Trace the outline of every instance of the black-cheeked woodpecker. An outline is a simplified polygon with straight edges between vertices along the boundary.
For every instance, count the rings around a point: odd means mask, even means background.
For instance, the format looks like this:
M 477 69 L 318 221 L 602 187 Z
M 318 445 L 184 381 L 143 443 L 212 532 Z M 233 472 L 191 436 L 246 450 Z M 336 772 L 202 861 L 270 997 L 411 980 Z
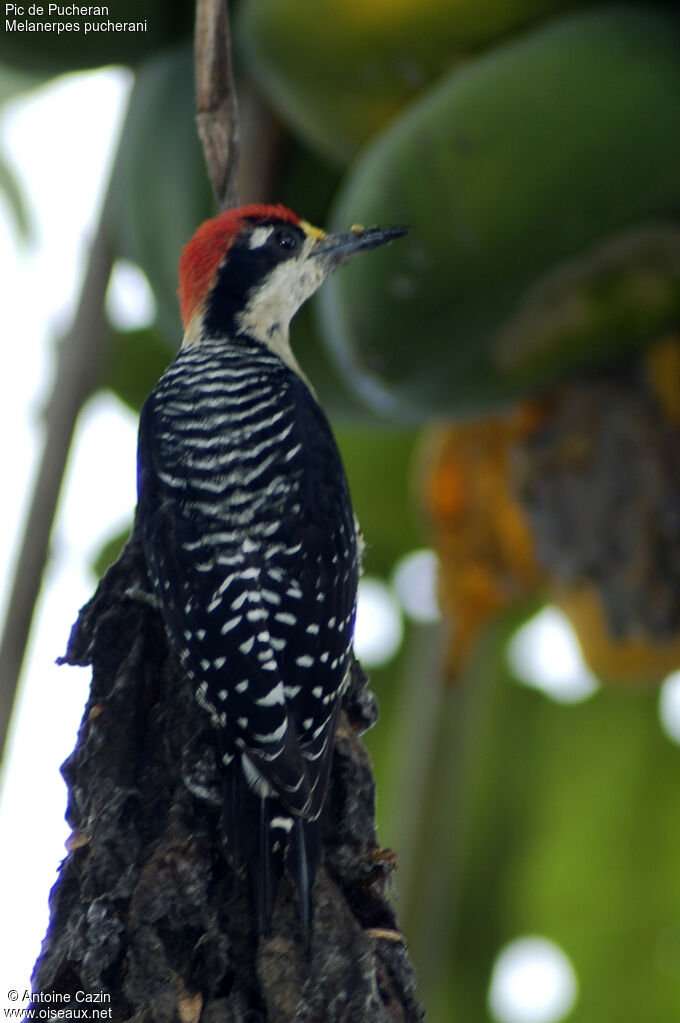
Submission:
M 403 229 L 356 228 L 346 233 L 324 234 L 284 207 L 257 204 L 226 212 L 202 225 L 182 252 L 179 292 L 185 331 L 181 349 L 144 404 L 139 427 L 137 520 L 152 586 L 174 652 L 217 731 L 223 774 L 236 795 L 227 816 L 230 842 L 254 863 L 262 927 L 269 929 L 272 858 L 287 862 L 300 892 L 302 919 L 311 922 L 311 891 L 318 852 L 318 820 L 324 802 L 335 730 L 351 657 L 359 570 L 359 541 L 345 473 L 329 424 L 288 343 L 292 315 L 332 270 L 360 252 L 399 237 Z

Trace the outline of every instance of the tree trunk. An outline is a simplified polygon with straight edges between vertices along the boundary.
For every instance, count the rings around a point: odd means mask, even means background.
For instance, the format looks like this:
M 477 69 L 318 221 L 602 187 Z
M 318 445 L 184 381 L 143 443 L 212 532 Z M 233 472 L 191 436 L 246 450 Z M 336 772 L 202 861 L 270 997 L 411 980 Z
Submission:
M 309 933 L 301 925 L 294 885 L 284 873 L 274 901 L 271 938 L 258 936 L 257 916 L 244 869 L 232 860 L 223 827 L 223 802 L 214 732 L 169 650 L 161 620 L 147 594 L 148 586 L 141 546 L 133 533 L 118 561 L 109 570 L 75 624 L 63 663 L 93 666 L 92 689 L 74 751 L 62 768 L 69 790 L 67 820 L 73 829 L 66 858 L 50 897 L 51 921 L 33 976 L 36 995 L 71 995 L 71 1007 L 83 993 L 103 994 L 96 1007 L 108 1010 L 104 1018 L 137 1021 L 310 1023 L 418 1021 L 424 1016 L 416 999 L 414 972 L 385 891 L 396 857 L 375 843 L 373 771 L 359 735 L 374 723 L 377 709 L 361 668 L 355 663 L 336 742 L 323 820 L 323 852 L 313 891 L 314 915 Z

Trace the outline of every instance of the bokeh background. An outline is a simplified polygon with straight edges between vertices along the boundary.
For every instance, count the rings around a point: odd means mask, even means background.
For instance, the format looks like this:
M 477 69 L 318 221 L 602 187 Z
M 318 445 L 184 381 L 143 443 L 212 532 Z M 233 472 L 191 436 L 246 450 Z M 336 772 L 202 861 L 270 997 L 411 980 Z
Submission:
M 408 239 L 342 271 L 294 322 L 293 345 L 335 427 L 367 545 L 356 642 L 382 709 L 378 725 L 366 736 L 377 778 L 379 840 L 399 855 L 393 891 L 430 1019 L 445 1023 L 665 1023 L 680 1017 L 680 477 L 680 24 L 675 5 L 529 0 L 241 0 L 231 6 L 242 141 L 241 198 L 286 202 L 308 220 L 333 229 L 357 222 L 410 224 Z M 60 765 L 73 746 L 88 687 L 88 671 L 56 667 L 72 622 L 126 537 L 135 504 L 135 438 L 138 407 L 179 344 L 175 267 L 180 247 L 215 209 L 194 125 L 190 0 L 113 0 L 110 19 L 146 23 L 145 30 L 61 34 L 0 29 L 0 276 L 4 312 L 0 406 L 3 461 L 0 542 L 2 608 L 11 620 L 27 565 L 44 571 L 3 756 L 0 798 L 0 998 L 26 987 L 47 923 L 47 898 L 67 836 Z M 92 378 L 74 389 L 75 423 L 55 516 L 25 530 L 56 427 L 52 410 L 66 392 L 63 354 L 77 310 L 95 305 Z M 93 249 L 103 240 L 112 267 L 98 284 L 83 284 Z M 17 657 L 4 657 L 0 685 L 12 703 Z M 46 560 L 39 529 L 50 532 Z

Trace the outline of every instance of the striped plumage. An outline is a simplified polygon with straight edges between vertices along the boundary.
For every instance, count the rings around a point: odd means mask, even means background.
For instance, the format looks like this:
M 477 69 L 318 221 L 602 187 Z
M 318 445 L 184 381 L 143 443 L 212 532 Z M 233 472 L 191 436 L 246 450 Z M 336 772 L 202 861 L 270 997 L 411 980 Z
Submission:
M 328 422 L 287 347 L 288 319 L 343 255 L 343 247 L 360 248 L 362 235 L 325 236 L 282 208 L 252 207 L 222 215 L 202 228 L 205 243 L 185 254 L 181 290 L 187 334 L 182 348 L 145 403 L 140 419 L 138 518 L 151 582 L 161 608 L 170 641 L 218 733 L 225 774 L 241 791 L 229 820 L 235 847 L 256 858 L 266 879 L 258 881 L 263 924 L 268 928 L 270 854 L 293 850 L 292 870 L 300 890 L 303 915 L 308 920 L 315 859 L 315 825 L 323 805 L 336 722 L 351 655 L 359 564 L 356 528 L 344 470 Z M 254 805 L 260 822 L 253 837 Z M 275 292 L 284 289 L 278 306 Z
M 144 407 L 140 431 L 141 499 L 150 512 L 143 515 L 150 573 L 155 590 L 163 595 L 167 624 L 182 662 L 198 681 L 198 698 L 216 723 L 228 726 L 233 744 L 249 759 L 292 812 L 317 817 L 322 796 L 317 783 L 324 769 L 333 712 L 344 679 L 352 640 L 358 569 L 357 543 L 346 479 L 328 424 L 309 390 L 281 360 L 256 343 L 241 339 L 229 348 L 219 341 L 184 349 L 157 386 Z

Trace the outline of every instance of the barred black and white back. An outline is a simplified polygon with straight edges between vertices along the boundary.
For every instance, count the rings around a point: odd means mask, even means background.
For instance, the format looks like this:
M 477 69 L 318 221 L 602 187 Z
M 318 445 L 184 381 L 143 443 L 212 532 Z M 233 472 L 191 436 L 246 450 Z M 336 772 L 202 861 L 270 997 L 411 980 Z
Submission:
M 242 334 L 229 346 L 216 339 L 182 349 L 145 403 L 140 422 L 139 459 L 139 495 L 144 544 L 153 588 L 161 597 L 167 631 L 187 673 L 195 679 L 197 697 L 218 729 L 225 766 L 237 762 L 250 789 L 266 802 L 266 820 L 274 843 L 293 831 L 297 821 L 316 821 L 323 804 L 337 714 L 351 653 L 359 563 L 354 518 L 344 472 L 328 422 L 305 383 L 279 357 Z M 298 867 L 311 876 L 314 867 Z

